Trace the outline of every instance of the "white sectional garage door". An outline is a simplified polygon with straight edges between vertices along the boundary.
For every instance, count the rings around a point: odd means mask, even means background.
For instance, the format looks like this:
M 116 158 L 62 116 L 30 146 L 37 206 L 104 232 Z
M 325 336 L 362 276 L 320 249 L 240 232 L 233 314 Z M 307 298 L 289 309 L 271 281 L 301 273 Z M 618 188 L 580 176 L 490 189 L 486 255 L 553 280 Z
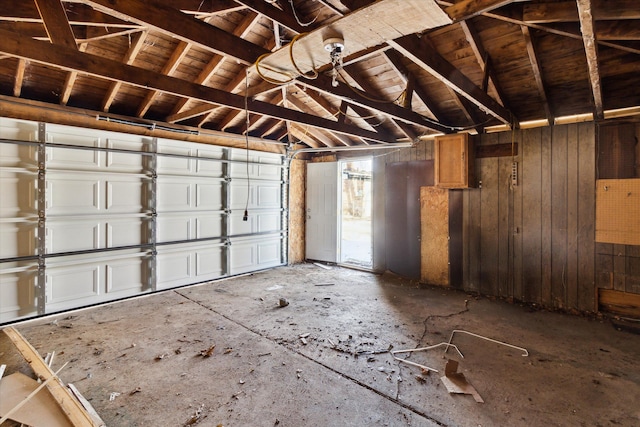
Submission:
M 79 307 L 281 265 L 286 262 L 286 212 L 283 206 L 286 176 L 282 155 L 257 152 L 63 126 L 0 118 L 0 323 Z M 245 208 L 248 212 L 247 220 L 243 219 Z

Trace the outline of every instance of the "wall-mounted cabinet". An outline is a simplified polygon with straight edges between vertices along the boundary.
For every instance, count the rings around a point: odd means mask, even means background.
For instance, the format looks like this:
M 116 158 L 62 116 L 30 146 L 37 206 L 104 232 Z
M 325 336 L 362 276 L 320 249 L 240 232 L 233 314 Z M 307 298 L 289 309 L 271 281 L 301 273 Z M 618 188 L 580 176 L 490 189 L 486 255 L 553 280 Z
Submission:
M 456 134 L 437 136 L 434 142 L 435 154 L 435 186 L 443 188 L 470 188 L 475 186 L 474 164 L 475 158 L 473 145 L 467 133 Z

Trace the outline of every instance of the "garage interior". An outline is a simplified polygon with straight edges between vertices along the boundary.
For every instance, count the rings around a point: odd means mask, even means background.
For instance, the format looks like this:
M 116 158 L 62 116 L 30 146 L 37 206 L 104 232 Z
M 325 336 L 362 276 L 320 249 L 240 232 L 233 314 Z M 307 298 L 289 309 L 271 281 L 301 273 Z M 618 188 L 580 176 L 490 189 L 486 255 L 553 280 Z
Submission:
M 640 142 L 640 8 L 635 0 L 153 0 L 38 0 L 0 3 L 0 291 L 0 363 L 0 416 L 10 425 L 194 425 L 229 426 L 422 425 L 427 426 L 638 425 L 640 388 Z M 68 403 L 68 384 L 73 384 L 86 403 Z M 15 409 L 36 386 L 44 389 Z

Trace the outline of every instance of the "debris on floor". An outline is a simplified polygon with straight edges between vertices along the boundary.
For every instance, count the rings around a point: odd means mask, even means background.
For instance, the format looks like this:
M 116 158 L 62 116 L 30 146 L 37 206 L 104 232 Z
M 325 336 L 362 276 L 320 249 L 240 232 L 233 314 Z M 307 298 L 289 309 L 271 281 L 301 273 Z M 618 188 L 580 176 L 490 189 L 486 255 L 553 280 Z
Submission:
M 207 358 L 213 355 L 215 347 L 215 344 L 212 345 L 206 349 L 201 350 L 199 354 L 198 355 L 204 357 L 202 358 Z
M 204 404 L 201 404 L 195 412 L 193 416 L 192 416 L 185 422 L 184 426 L 190 426 L 194 425 L 198 423 L 203 419 L 207 417 L 205 416 L 207 415 L 203 416 L 204 408 Z
M 313 263 L 314 265 L 324 269 L 327 270 L 331 270 L 332 268 L 323 264 L 317 263 Z
M 289 305 L 289 303 L 287 299 L 285 298 L 279 298 L 279 302 L 278 303 L 279 307 L 285 307 Z
M 456 348 L 461 357 L 465 358 L 464 357 L 458 348 L 451 343 L 452 339 L 453 341 L 454 334 L 459 333 L 466 334 L 478 338 L 491 342 L 518 350 L 523 352 L 522 356 L 525 357 L 529 356 L 528 350 L 522 347 L 517 346 L 504 342 L 500 341 L 481 335 L 467 331 L 463 330 L 453 330 L 451 334 L 445 350 L 445 354 L 448 350 L 449 346 Z
M 41 383 L 17 372 L 3 379 L 0 383 L 0 424 L 9 419 L 25 424 L 36 427 L 45 425 L 50 426 L 76 426 L 103 427 L 104 423 L 92 407 L 90 412 L 86 405 L 90 406 L 75 387 L 66 387 L 57 375 L 69 362 L 65 363 L 55 373 L 29 342 L 13 327 L 7 327 L 2 330 L 10 339 L 18 351 L 33 370 L 37 378 L 42 379 Z M 53 352 L 49 357 L 49 362 L 53 362 Z M 48 390 L 41 392 L 44 387 Z M 53 421 L 60 420 L 59 424 Z M 46 419 L 46 423 L 41 422 Z
M 457 372 L 458 362 L 454 360 L 449 359 L 446 364 L 445 369 L 445 375 L 441 379 L 450 394 L 465 394 L 472 395 L 475 401 L 479 403 L 484 403 L 484 401 L 477 391 L 472 385 L 468 383 L 463 373 Z

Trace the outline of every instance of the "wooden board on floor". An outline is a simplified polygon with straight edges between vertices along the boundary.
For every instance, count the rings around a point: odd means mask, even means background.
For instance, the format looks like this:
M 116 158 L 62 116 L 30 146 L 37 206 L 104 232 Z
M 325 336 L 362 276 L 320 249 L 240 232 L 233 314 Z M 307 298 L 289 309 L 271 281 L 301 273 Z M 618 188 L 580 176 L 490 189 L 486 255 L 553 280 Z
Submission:
M 35 427 L 43 426 L 52 427 L 68 427 L 72 425 L 67 418 L 51 395 L 47 390 L 41 390 L 36 394 L 21 408 L 12 414 L 9 418 L 19 423 Z M 0 417 L 5 415 L 20 403 L 39 386 L 37 381 L 19 372 L 3 377 L 0 383 Z
M 599 310 L 616 314 L 640 319 L 640 294 L 636 294 L 608 289 L 598 289 L 598 302 Z

